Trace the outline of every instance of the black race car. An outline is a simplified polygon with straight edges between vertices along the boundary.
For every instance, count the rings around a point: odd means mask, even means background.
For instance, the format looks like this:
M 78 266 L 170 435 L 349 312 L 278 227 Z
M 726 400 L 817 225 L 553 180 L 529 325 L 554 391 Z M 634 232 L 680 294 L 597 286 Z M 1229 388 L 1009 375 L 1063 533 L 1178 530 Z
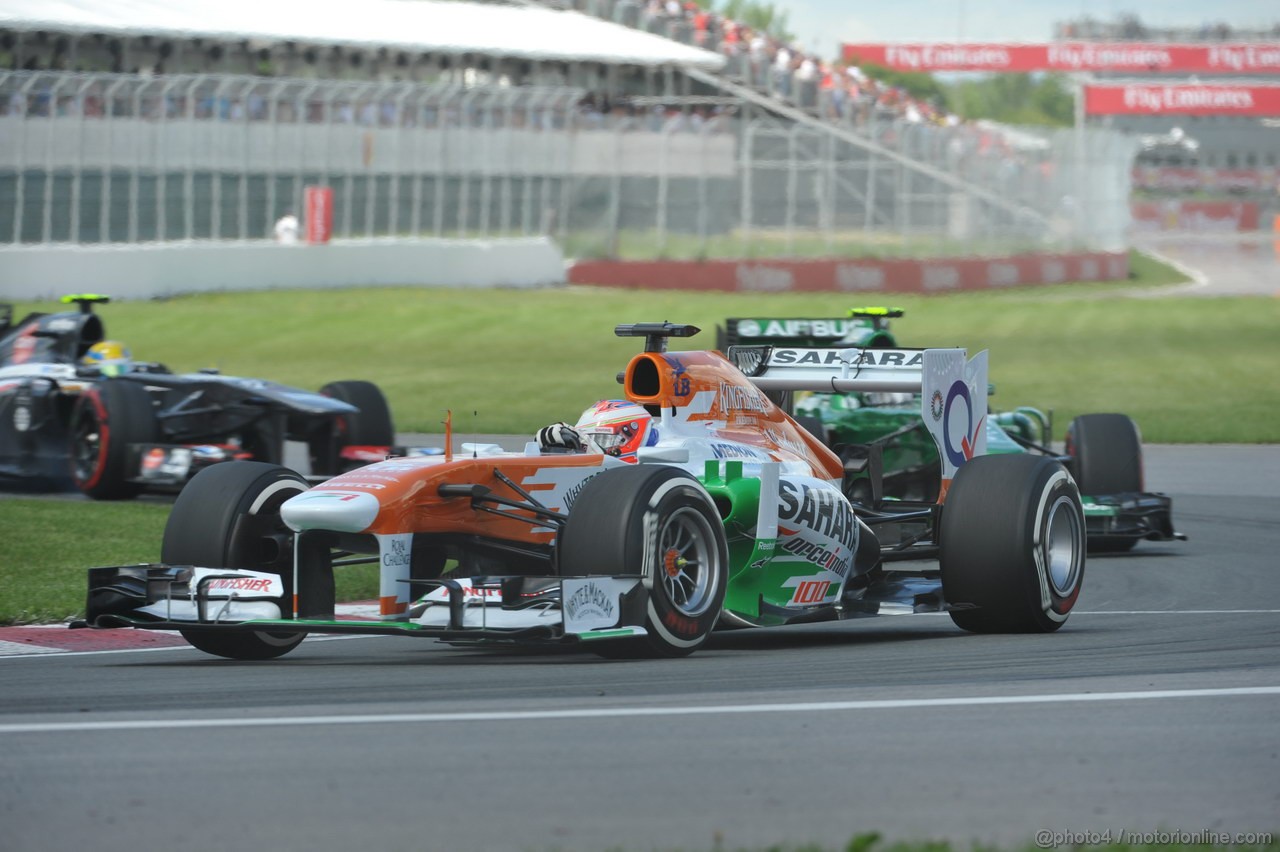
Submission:
M 0 305 L 0 485 L 35 490 L 60 490 L 76 487 L 94 499 L 129 499 L 148 489 L 174 490 L 202 468 L 221 461 L 250 459 L 280 464 L 287 440 L 306 443 L 312 476 L 327 477 L 367 462 L 384 459 L 395 440 L 388 403 L 377 386 L 367 381 L 339 381 L 323 386 L 318 393 L 263 380 L 220 375 L 215 371 L 173 375 L 163 364 L 134 362 L 109 371 L 86 360 L 105 340 L 105 326 L 93 307 L 110 299 L 92 294 L 63 297 L 63 302 L 77 309 L 58 313 L 32 313 L 15 322 L 12 305 Z

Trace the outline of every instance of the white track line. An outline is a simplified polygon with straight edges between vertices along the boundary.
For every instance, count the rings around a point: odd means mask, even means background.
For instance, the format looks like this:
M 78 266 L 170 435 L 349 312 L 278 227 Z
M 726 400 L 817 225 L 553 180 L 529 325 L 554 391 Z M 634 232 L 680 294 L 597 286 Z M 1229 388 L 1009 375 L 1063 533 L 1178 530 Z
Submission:
M 1179 295 L 1183 295 L 1210 287 L 1213 283 L 1202 270 L 1164 254 L 1153 247 L 1148 246 L 1139 250 L 1160 262 L 1171 266 L 1177 271 L 1191 279 L 1192 283 L 1188 285 L 1177 285 L 1161 288 L 1155 288 L 1132 291 L 1133 295 L 1148 297 L 1157 297 Z
M 0 724 L 0 734 L 92 732 L 166 729 L 227 728 L 315 725 L 358 725 L 455 722 L 522 721 L 704 715 L 831 712 L 835 711 L 1071 703 L 1082 702 L 1112 702 L 1141 700 L 1280 695 L 1280 686 L 1127 692 L 1050 694 L 1036 695 L 872 700 L 745 705 L 740 704 L 678 707 L 631 707 L 534 711 L 476 712 L 247 718 L 239 719 L 157 719 L 121 721 L 54 723 Z
M 41 646 L 0 640 L 0 657 L 57 654 L 63 653 L 60 648 Z
M 1072 616 L 1117 615 L 1239 615 L 1262 614 L 1280 614 L 1280 609 L 1234 609 L 1208 610 L 1123 610 L 1084 611 L 1072 612 Z

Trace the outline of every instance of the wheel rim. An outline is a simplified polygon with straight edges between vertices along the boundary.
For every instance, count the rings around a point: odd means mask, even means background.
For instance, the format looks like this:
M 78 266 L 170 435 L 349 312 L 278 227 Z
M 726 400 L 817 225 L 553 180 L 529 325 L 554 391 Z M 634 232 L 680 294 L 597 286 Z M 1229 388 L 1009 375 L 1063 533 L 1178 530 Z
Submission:
M 72 462 L 74 476 L 78 482 L 88 482 L 93 479 L 100 465 L 102 448 L 101 430 L 96 416 L 86 412 L 77 419 L 72 436 L 73 455 Z
M 295 487 L 282 487 L 248 515 L 258 520 L 256 524 L 245 528 L 245 537 L 233 543 L 231 549 L 238 559 L 253 570 L 280 571 L 288 570 L 292 564 L 292 553 L 293 531 L 289 529 L 280 516 L 280 508 L 285 501 L 305 491 L 307 487 L 301 483 L 291 484 Z
M 1078 582 L 1081 564 L 1080 554 L 1082 547 L 1080 522 L 1074 509 L 1074 502 L 1066 497 L 1061 497 L 1051 506 L 1046 526 L 1046 538 L 1044 544 L 1045 559 L 1049 581 L 1060 598 L 1069 596 Z
M 255 631 L 252 635 L 264 644 L 275 647 L 288 647 L 300 643 L 306 634 L 297 632 L 277 632 Z
M 718 568 L 719 552 L 714 543 L 714 534 L 707 519 L 695 509 L 686 507 L 676 511 L 663 522 L 659 538 L 659 578 L 674 609 L 684 616 L 695 617 L 705 612 L 711 605 Z

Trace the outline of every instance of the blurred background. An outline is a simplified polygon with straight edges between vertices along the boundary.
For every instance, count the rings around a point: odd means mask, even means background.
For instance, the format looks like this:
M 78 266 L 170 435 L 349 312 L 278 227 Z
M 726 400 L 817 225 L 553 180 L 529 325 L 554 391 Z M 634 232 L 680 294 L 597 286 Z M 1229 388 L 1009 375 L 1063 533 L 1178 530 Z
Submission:
M 866 41 L 872 15 L 820 0 L 797 0 L 808 27 L 830 14 L 831 30 L 793 33 L 786 4 L 733 0 L 525 0 L 501 3 L 377 0 L 364 4 L 141 2 L 4 0 L 0 12 L 0 249 L 230 242 L 551 238 L 568 259 L 963 258 L 1187 246 L 1187 235 L 1226 236 L 1240 250 L 1270 253 L 1276 222 L 1280 116 L 1280 20 L 1166 26 L 1156 3 L 1151 21 L 1129 12 L 1103 20 L 1060 6 L 998 42 L 960 39 L 997 32 L 988 3 L 934 3 L 919 33 L 955 33 L 955 42 Z M 844 289 L 877 290 L 875 276 L 846 277 Z

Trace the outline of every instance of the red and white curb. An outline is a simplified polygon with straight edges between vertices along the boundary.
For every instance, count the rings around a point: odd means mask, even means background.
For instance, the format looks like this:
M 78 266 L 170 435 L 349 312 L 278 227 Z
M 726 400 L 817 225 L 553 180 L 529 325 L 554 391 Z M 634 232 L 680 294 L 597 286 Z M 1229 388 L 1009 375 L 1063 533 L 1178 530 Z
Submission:
M 72 629 L 64 625 L 45 625 L 0 627 L 0 657 L 48 656 L 61 654 L 190 647 L 177 631 L 119 629 Z M 338 605 L 337 615 L 350 618 L 377 618 L 378 606 L 376 602 Z

